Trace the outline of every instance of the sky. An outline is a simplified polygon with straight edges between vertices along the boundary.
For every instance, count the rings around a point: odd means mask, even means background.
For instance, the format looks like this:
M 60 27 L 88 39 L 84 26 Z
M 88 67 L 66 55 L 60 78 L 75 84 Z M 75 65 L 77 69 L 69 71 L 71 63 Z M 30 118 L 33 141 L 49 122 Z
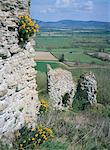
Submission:
M 50 21 L 67 20 L 74 20 L 91 21 L 101 21 L 110 22 L 110 0 L 31 0 L 31 16 L 34 20 L 35 19 L 43 21 Z

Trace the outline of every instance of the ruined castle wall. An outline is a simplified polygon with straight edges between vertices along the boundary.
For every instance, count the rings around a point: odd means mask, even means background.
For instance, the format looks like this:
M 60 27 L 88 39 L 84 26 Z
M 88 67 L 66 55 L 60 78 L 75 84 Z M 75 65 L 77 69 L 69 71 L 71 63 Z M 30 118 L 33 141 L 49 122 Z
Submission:
M 26 123 L 34 124 L 36 121 L 36 115 L 38 111 L 38 95 L 36 89 L 37 87 L 35 78 L 36 76 L 36 72 L 34 68 L 35 64 L 34 59 L 33 61 L 34 50 L 32 46 L 32 42 L 31 41 L 27 43 L 27 45 L 25 49 L 21 49 L 18 44 L 18 34 L 16 20 L 17 22 L 17 17 L 22 14 L 23 15 L 28 15 L 29 13 L 29 8 L 30 0 L 0 0 L 0 137 L 4 136 L 8 136 L 11 133 L 20 128 Z
M 76 88 L 76 84 L 72 77 L 72 76 L 71 72 L 70 72 L 66 70 L 60 69 L 62 68 L 52 69 L 48 64 L 48 70 L 47 74 L 48 78 L 48 90 L 50 99 L 52 103 L 53 108 L 62 110 L 69 109 L 67 108 L 72 107 L 73 99 L 73 98 L 75 94 Z

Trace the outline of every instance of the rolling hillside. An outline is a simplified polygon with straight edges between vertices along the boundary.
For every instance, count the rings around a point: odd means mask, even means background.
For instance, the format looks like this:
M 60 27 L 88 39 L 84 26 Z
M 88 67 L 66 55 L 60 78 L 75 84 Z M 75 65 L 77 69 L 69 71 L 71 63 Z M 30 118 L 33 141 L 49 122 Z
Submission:
M 105 22 L 91 21 L 80 21 L 66 20 L 60 20 L 62 21 L 50 22 L 37 21 L 35 22 L 39 23 L 40 28 L 45 28 L 43 29 L 48 28 L 67 28 L 71 29 L 70 28 L 74 29 L 78 28 L 76 29 L 105 29 L 110 30 L 110 22 Z

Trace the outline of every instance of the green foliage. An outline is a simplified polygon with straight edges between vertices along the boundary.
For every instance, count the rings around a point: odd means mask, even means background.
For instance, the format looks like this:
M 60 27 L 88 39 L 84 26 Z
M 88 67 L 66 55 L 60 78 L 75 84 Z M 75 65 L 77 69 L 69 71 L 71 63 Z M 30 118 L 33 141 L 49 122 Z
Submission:
M 48 111 L 49 107 L 48 101 L 43 98 L 40 100 L 40 106 L 39 110 L 40 114 L 44 114 Z
M 6 144 L 3 144 L 3 142 L 0 142 L 0 150 L 15 150 L 13 148 Z
M 40 150 L 67 150 L 68 145 L 66 143 L 62 143 L 57 141 L 57 142 L 52 141 L 48 141 L 44 143 L 43 143 L 40 148 L 42 149 Z
M 41 125 L 35 128 L 27 128 L 26 126 L 22 128 L 15 133 L 15 139 L 14 146 L 15 148 L 18 147 L 18 149 L 33 149 L 38 146 L 42 144 L 44 142 L 48 140 L 51 140 L 53 137 L 53 133 L 51 129 L 47 127 L 45 127 Z
M 19 44 L 23 47 L 25 45 L 29 38 L 30 37 L 36 32 L 38 32 L 38 28 L 39 28 L 38 24 L 35 24 L 32 20 L 32 19 L 28 17 L 30 16 L 19 16 L 18 21 L 18 34 Z

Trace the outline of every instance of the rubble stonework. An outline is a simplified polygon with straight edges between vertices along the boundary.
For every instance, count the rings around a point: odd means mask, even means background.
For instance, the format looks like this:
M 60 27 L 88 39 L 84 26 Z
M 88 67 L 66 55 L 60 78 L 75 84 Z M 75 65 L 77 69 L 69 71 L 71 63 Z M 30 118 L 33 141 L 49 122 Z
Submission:
M 34 60 L 33 59 L 34 50 L 32 46 L 32 42 L 31 41 L 27 43 L 27 45 L 25 49 L 21 49 L 18 44 L 18 38 L 17 25 L 16 23 L 18 15 L 23 14 L 29 15 L 29 6 L 30 0 L 0 0 L 0 54 L 0 138 L 2 137 L 6 137 L 11 136 L 14 131 L 20 128 L 26 123 L 32 125 L 37 122 L 36 121 L 36 115 L 38 111 L 38 95 L 36 89 L 37 87 L 35 78 L 36 76 L 36 72 L 34 68 L 35 64 Z
M 81 97 L 84 99 L 92 105 L 92 104 L 97 103 L 97 98 L 96 100 L 97 92 L 97 83 L 96 78 L 94 74 L 95 73 L 90 72 L 89 73 L 85 73 L 81 75 L 79 80 L 77 89 L 78 95 L 81 99 Z
M 73 98 L 76 90 L 76 86 L 74 81 L 73 80 L 71 72 L 70 72 L 66 70 L 60 69 L 62 68 L 52 69 L 48 64 L 48 73 L 47 71 L 48 79 L 48 88 L 49 94 L 52 104 L 53 107 L 57 109 L 63 109 L 61 110 L 68 108 L 70 106 L 72 106 Z

